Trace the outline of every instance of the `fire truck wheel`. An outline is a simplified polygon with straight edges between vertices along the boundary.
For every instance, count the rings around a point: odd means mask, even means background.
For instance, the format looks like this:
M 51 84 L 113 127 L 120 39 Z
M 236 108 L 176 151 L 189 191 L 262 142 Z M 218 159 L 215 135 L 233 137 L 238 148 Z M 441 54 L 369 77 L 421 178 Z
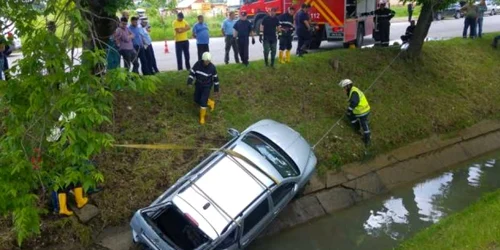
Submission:
M 361 22 L 358 26 L 356 41 L 356 46 L 357 48 L 361 48 L 363 46 L 365 33 L 364 30 L 364 24 L 362 23 Z

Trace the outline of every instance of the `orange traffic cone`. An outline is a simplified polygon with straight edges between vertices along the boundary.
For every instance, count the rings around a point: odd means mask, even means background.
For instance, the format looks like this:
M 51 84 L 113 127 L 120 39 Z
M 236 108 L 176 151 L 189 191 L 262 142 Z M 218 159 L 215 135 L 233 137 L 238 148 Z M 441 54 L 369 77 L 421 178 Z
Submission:
M 167 40 L 165 40 L 164 51 L 165 55 L 167 53 L 169 53 L 168 45 Z

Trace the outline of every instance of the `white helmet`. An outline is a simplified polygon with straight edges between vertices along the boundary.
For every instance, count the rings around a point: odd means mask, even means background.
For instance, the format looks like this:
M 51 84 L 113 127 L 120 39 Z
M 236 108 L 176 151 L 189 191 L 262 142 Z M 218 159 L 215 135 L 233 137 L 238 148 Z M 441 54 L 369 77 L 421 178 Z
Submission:
M 211 54 L 208 52 L 204 52 L 202 55 L 202 60 L 205 61 L 211 61 Z
M 338 85 L 342 88 L 343 88 L 349 85 L 353 84 L 353 82 L 349 79 L 344 79 L 340 81 Z

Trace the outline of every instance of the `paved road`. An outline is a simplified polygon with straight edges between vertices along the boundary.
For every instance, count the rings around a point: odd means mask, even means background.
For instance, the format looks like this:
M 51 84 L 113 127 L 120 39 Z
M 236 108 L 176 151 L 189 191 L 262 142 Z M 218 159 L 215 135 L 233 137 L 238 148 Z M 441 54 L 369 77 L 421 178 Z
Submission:
M 435 38 L 445 38 L 460 37 L 462 33 L 464 19 L 452 20 L 446 20 L 433 22 L 428 36 Z M 164 42 L 155 42 L 153 43 L 158 66 L 161 71 L 175 70 L 177 69 L 175 51 L 175 46 L 173 41 L 169 41 L 168 46 L 170 53 L 164 54 Z M 210 49 L 212 53 L 212 59 L 215 64 L 224 64 L 224 42 L 223 38 L 212 38 L 210 41 Z M 500 15 L 489 16 L 484 19 L 483 32 L 495 32 L 500 31 Z M 408 23 L 404 22 L 398 22 L 391 25 L 391 40 L 398 40 L 401 35 L 405 32 Z M 250 45 L 250 49 L 249 54 L 250 60 L 258 60 L 263 58 L 262 46 L 257 40 L 255 45 Z M 193 64 L 197 59 L 196 45 L 195 40 L 190 40 L 191 64 Z M 342 47 L 342 43 L 323 42 L 319 50 L 339 48 Z M 365 37 L 365 45 L 373 44 L 374 41 L 369 37 Z M 14 60 L 20 57 L 18 56 L 14 56 L 9 59 Z M 232 55 L 230 61 L 234 63 L 234 58 Z M 296 42 L 294 42 L 293 49 L 294 51 L 296 47 Z

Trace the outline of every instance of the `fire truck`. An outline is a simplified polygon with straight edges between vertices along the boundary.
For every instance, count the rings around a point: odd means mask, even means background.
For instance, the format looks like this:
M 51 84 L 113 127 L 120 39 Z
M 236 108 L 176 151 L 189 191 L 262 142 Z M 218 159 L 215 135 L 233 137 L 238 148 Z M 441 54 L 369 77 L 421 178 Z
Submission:
M 376 10 L 379 0 L 283 0 L 244 0 L 240 8 L 240 12 L 246 12 L 249 18 L 253 23 L 255 28 L 255 32 L 259 35 L 259 28 L 262 21 L 268 11 L 272 8 L 276 8 L 278 14 L 285 13 L 288 7 L 293 6 L 298 12 L 303 2 L 311 5 L 309 12 L 311 24 L 313 25 L 311 49 L 315 49 L 319 48 L 322 41 L 341 41 L 346 49 L 351 43 L 361 48 L 365 36 L 374 34 L 374 20 L 373 12 Z

